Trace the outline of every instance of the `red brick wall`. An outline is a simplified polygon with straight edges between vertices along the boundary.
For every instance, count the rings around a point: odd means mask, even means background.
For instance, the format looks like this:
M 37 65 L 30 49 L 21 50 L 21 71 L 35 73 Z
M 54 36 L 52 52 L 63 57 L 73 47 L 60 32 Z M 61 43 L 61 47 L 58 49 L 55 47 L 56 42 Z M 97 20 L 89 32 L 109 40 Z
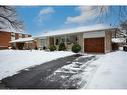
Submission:
M 9 43 L 10 40 L 11 42 L 11 33 L 9 32 L 4 32 L 0 31 L 0 49 L 8 49 Z
M 18 39 L 19 38 L 19 34 L 17 33 L 15 33 L 15 39 Z
M 0 49 L 8 49 L 9 46 L 11 46 L 11 44 L 9 44 L 9 41 L 11 41 L 11 32 L 0 31 Z M 15 39 L 19 39 L 19 33 L 15 33 Z M 32 36 L 27 34 L 22 34 L 22 38 L 25 38 L 25 35 L 28 35 L 30 37 Z M 17 47 L 17 42 L 16 45 Z M 21 34 L 21 33 L 20 32 L 20 34 Z
M 22 38 L 26 38 L 25 35 L 28 35 L 28 37 L 31 37 L 31 35 L 26 34 L 22 34 Z M 19 33 L 14 34 L 16 35 L 16 39 L 19 39 Z M 21 34 L 21 33 L 20 32 L 20 34 Z

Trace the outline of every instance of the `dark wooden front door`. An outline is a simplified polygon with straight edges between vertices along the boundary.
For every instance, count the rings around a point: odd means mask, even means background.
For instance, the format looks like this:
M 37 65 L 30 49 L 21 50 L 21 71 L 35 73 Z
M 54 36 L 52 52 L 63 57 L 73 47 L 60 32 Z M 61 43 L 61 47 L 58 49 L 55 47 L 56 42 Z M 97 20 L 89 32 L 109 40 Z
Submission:
M 104 37 L 100 37 L 102 38 L 88 38 L 84 39 L 84 52 L 98 53 L 104 53 Z

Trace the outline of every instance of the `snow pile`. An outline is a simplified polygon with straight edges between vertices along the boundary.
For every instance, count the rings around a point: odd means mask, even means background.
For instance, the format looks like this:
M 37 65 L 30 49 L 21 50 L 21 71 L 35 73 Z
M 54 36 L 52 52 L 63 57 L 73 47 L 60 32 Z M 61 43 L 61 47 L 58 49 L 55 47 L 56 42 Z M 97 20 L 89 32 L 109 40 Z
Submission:
M 91 66 L 93 65 L 94 67 L 94 64 L 96 68 L 93 69 L 93 68 L 89 66 L 88 66 L 86 70 L 88 69 L 88 72 L 84 72 L 84 77 L 83 75 L 85 82 L 87 77 L 87 84 L 83 86 L 85 87 L 83 88 L 90 88 L 95 89 L 99 88 L 104 89 L 104 88 L 109 89 L 123 89 L 127 88 L 127 75 L 126 77 L 127 73 L 127 52 L 122 51 L 119 51 L 115 52 L 109 53 L 105 55 L 99 59 L 91 63 Z
M 88 56 L 82 56 L 73 61 L 71 64 L 67 65 L 64 66 L 55 71 L 53 74 L 46 78 L 48 79 L 45 80 L 52 82 L 56 82 L 58 85 L 58 83 L 62 85 L 61 88 L 67 89 L 68 88 L 81 88 L 82 84 L 84 84 L 84 81 L 82 81 L 82 72 L 84 72 L 84 71 L 88 64 L 89 64 L 97 58 L 95 56 L 91 56 L 87 55 Z
M 75 53 L 65 51 L 61 51 L 47 52 L 43 51 L 31 50 L 33 51 L 27 50 L 22 51 L 24 50 L 1 50 L 0 53 L 0 80 L 6 77 L 11 76 L 15 74 L 19 71 L 23 69 L 28 68 L 28 67 L 37 65 L 53 60 L 63 57 L 69 56 L 74 54 Z
M 126 39 L 124 38 L 112 38 L 112 42 L 117 43 L 126 43 Z

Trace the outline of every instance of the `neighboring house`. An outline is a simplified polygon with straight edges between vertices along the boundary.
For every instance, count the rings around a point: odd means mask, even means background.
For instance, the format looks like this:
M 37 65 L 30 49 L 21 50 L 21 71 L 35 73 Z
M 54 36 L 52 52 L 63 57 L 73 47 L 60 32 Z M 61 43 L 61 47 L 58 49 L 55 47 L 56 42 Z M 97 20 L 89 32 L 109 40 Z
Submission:
M 18 44 L 14 43 L 12 44 L 8 42 L 21 38 L 24 38 L 31 37 L 31 35 L 23 33 L 18 32 L 20 33 L 17 32 L 13 32 L 6 30 L 0 29 L 0 49 L 8 49 L 10 46 L 17 47 L 20 45 Z
M 17 49 L 21 49 L 22 51 L 22 49 L 26 50 L 33 49 L 37 49 L 37 47 L 36 43 L 37 45 L 36 41 L 36 39 L 35 41 L 32 37 L 29 37 L 25 38 L 21 38 L 14 40 L 10 41 L 10 44 L 12 44 L 12 48 L 14 44 L 16 44 L 15 48 Z
M 70 29 L 59 30 L 55 31 L 51 31 L 43 34 L 42 37 L 45 37 L 45 44 L 47 48 L 52 45 L 54 45 L 58 47 L 60 43 L 64 42 L 68 50 L 71 50 L 72 46 L 74 43 L 78 43 L 81 47 L 81 51 L 83 52 L 94 53 L 106 53 L 112 51 L 112 40 L 111 42 L 112 37 L 112 33 L 115 29 L 115 28 L 108 26 L 100 24 L 92 26 L 90 26 L 81 27 Z
M 121 28 L 122 27 L 118 27 L 114 33 L 113 31 L 112 42 L 112 50 L 117 50 L 122 47 L 126 45 L 127 45 L 127 44 L 126 41 L 127 43 L 127 39 L 126 36 L 127 38 L 126 30 Z
M 112 38 L 112 50 L 118 50 L 119 48 L 120 47 L 124 47 L 122 46 L 126 45 L 126 38 L 122 38 L 124 37 L 120 38 Z
M 11 44 L 17 44 L 16 48 L 18 49 L 39 49 L 43 49 L 43 48 L 45 45 L 45 39 L 42 37 L 29 37 L 25 38 L 21 38 L 14 40 L 10 41 Z M 20 47 L 18 48 L 18 45 L 20 45 Z M 22 45 L 22 46 L 21 47 L 21 45 Z

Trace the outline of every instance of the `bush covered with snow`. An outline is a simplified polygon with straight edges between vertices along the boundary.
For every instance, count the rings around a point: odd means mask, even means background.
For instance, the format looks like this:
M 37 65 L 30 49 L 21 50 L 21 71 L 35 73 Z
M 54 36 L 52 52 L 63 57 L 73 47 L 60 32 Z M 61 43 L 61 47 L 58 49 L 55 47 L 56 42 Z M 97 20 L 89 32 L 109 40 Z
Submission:
M 72 47 L 72 51 L 75 53 L 77 53 L 81 50 L 81 46 L 78 44 L 74 44 Z
M 66 49 L 65 44 L 64 43 L 60 43 L 58 50 L 61 51 L 67 50 Z
M 50 52 L 51 51 L 55 51 L 56 50 L 56 46 L 52 45 L 49 47 Z

